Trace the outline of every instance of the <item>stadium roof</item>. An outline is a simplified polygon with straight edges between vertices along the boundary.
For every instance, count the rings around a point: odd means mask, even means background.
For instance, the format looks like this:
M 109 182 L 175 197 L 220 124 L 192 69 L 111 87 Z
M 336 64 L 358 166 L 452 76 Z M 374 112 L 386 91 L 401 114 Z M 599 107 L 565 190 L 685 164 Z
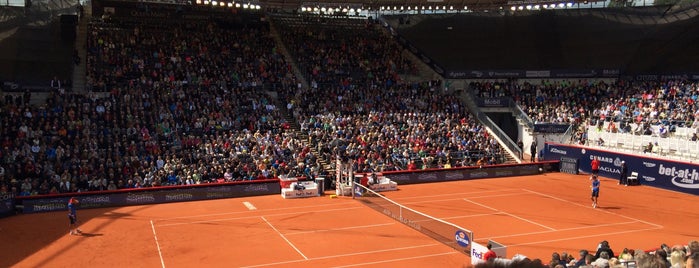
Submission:
M 417 6 L 421 7 L 425 6 L 442 7 L 457 9 L 461 10 L 465 9 L 472 10 L 492 10 L 509 7 L 515 5 L 532 5 L 580 3 L 597 2 L 597 0 L 593 1 L 577 0 L 337 0 L 339 1 L 315 0 L 306 1 L 304 0 L 257 0 L 261 5 L 267 7 L 281 7 L 286 8 L 317 5 L 322 6 L 360 6 L 365 9 L 377 10 L 382 6 L 400 9 L 401 6 L 407 7 L 409 6 L 413 7 Z

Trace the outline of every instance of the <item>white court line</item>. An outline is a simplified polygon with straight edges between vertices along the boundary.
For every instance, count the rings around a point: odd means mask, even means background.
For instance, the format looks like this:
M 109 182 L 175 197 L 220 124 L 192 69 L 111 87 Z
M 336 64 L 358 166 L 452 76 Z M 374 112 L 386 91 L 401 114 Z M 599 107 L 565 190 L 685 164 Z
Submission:
M 579 239 L 585 238 L 600 237 L 608 237 L 612 235 L 637 232 L 662 229 L 664 227 L 652 227 L 654 228 L 649 228 L 639 229 L 624 231 L 613 232 L 609 233 L 609 232 L 605 233 L 592 235 L 572 237 L 568 237 L 559 239 L 555 239 L 542 241 L 522 243 L 520 244 L 507 245 L 508 247 L 517 246 L 522 246 L 529 245 L 546 243 L 564 241 Z
M 629 222 L 614 223 L 598 225 L 586 226 L 569 228 L 553 230 L 551 231 L 540 231 L 536 232 L 520 233 L 516 234 L 499 236 L 495 236 L 484 238 L 483 239 L 483 240 L 488 239 L 492 240 L 493 239 L 514 237 L 531 235 L 538 234 L 550 233 L 555 232 L 567 231 L 585 229 L 595 228 L 608 226 L 621 225 L 636 223 L 638 222 L 636 221 L 627 221 Z
M 369 225 L 353 226 L 349 227 L 337 228 L 326 229 L 316 230 L 306 231 L 292 232 L 286 233 L 283 235 L 295 235 L 312 233 L 316 233 L 334 231 L 347 230 L 363 228 L 367 228 L 384 226 L 393 225 L 397 224 L 397 221 L 392 223 L 375 224 Z
M 440 243 L 432 243 L 434 244 L 429 244 L 414 246 L 395 248 L 388 249 L 382 250 L 376 250 L 345 254 L 326 256 L 308 259 L 310 261 L 328 259 L 346 257 L 360 255 L 381 253 L 383 252 L 398 251 L 403 250 L 412 249 L 442 245 L 444 245 Z M 268 266 L 296 263 L 305 261 L 307 260 L 293 260 L 291 261 L 287 261 L 271 263 L 248 266 L 242 268 L 250 268 Z
M 464 215 L 447 217 L 439 218 L 442 220 L 454 219 L 465 218 L 475 217 L 488 216 L 504 214 L 506 213 L 500 212 L 493 212 L 495 213 L 490 213 L 474 214 Z
M 400 202 L 400 204 L 405 205 L 415 204 L 430 203 L 446 201 L 453 201 L 457 200 L 461 201 L 464 197 L 457 197 L 459 198 L 441 199 L 420 201 L 408 202 Z M 519 192 L 517 193 L 507 194 L 491 195 L 477 196 L 467 197 L 471 199 L 480 198 L 482 198 L 501 197 L 505 196 L 524 195 L 529 193 Z
M 469 198 L 464 198 L 463 200 L 492 210 L 495 211 L 500 212 L 506 215 L 525 221 L 542 227 L 550 230 L 555 231 L 556 229 L 550 227 L 533 221 L 514 215 L 510 213 L 499 210 L 485 205 L 468 199 Z
M 219 219 L 211 220 L 207 220 L 188 222 L 181 222 L 168 224 L 164 224 L 158 225 L 160 227 L 175 226 L 192 224 L 205 223 L 236 220 L 258 218 L 261 216 L 257 215 L 256 216 L 252 216 L 236 217 Z M 360 206 L 355 207 L 343 208 L 336 209 L 316 210 L 306 211 L 290 212 L 286 213 L 270 214 L 264 216 L 273 216 L 294 215 L 307 213 L 318 212 L 324 212 L 339 211 L 364 208 Z
M 415 196 L 409 197 L 395 198 L 391 198 L 395 201 L 402 200 L 416 199 L 425 198 L 439 197 L 461 195 L 468 195 L 478 193 L 492 193 L 490 192 L 501 193 L 507 190 L 519 190 L 520 189 L 516 189 L 512 188 L 514 189 L 505 189 L 493 190 L 479 191 L 469 192 L 453 193 L 445 194 L 433 195 Z
M 243 202 L 243 205 L 250 210 L 257 210 L 257 208 L 249 202 L 245 201 L 247 202 Z
M 596 209 L 574 202 L 570 201 L 557 197 L 537 192 L 532 190 L 526 189 L 521 189 L 529 192 L 539 195 L 568 203 L 584 207 L 605 213 L 606 213 L 631 220 L 643 223 L 654 226 L 658 228 L 663 228 L 663 226 L 661 225 L 652 223 L 639 219 L 614 213 L 601 209 Z
M 458 252 L 453 251 L 451 252 L 441 253 L 426 255 L 417 256 L 413 257 L 403 258 L 392 259 L 388 260 L 371 262 L 360 263 L 352 264 L 353 265 L 336 266 L 333 268 L 337 268 L 352 267 L 370 265 L 387 263 L 392 262 L 408 260 L 424 258 L 425 258 L 448 255 L 453 254 L 457 254 Z
M 292 243 L 275 227 L 263 216 L 261 218 L 276 232 L 295 250 L 306 260 L 308 260 L 308 258 Z
M 161 250 L 157 236 L 155 229 L 155 227 L 152 220 L 150 220 L 152 230 L 156 244 L 159 255 L 162 268 L 165 268 L 164 260 L 162 254 Z
M 186 216 L 176 217 L 157 219 L 159 221 L 164 221 L 178 219 L 187 219 L 200 217 L 217 216 L 229 215 L 238 214 L 249 213 L 252 211 L 237 211 L 235 212 L 216 213 L 212 214 L 203 214 Z M 335 203 L 333 204 L 311 205 L 310 206 L 286 207 L 267 209 L 264 211 L 290 210 L 289 209 L 309 208 L 322 207 L 330 206 L 347 205 L 344 203 Z

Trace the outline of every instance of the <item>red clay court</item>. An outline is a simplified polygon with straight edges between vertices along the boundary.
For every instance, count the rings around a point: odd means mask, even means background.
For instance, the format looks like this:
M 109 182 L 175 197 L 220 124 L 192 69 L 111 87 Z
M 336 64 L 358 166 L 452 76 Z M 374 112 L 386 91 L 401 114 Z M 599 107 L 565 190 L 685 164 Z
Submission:
M 0 266 L 5 267 L 465 267 L 470 263 L 470 258 L 348 197 L 332 198 L 327 196 L 304 199 L 285 200 L 278 195 L 116 208 L 79 210 L 78 215 L 82 222 L 83 236 L 69 236 L 66 212 L 21 215 L 0 219 Z M 484 243 L 491 239 L 507 246 L 508 257 L 519 254 L 548 261 L 552 252 L 566 251 L 576 256 L 579 249 L 593 250 L 601 240 L 608 240 L 616 253 L 626 247 L 632 249 L 653 249 L 664 243 L 669 245 L 683 244 L 699 238 L 699 197 L 645 186 L 618 186 L 615 180 L 603 179 L 598 209 L 591 207 L 588 176 L 549 172 L 542 175 L 399 186 L 399 191 L 385 192 L 385 196 L 411 208 L 470 229 L 478 243 Z

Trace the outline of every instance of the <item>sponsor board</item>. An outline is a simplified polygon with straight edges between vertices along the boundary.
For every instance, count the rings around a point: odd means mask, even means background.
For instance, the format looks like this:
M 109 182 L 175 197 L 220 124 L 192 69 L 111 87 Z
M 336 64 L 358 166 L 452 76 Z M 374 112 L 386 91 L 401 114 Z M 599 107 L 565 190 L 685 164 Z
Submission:
M 469 233 L 466 232 L 462 230 L 457 230 L 455 234 L 455 242 L 460 246 L 465 248 L 470 246 L 471 237 L 470 237 Z
M 281 189 L 277 180 L 271 180 L 263 182 L 220 184 L 209 186 L 203 185 L 192 187 L 145 188 L 137 191 L 129 190 L 118 191 L 107 193 L 86 193 L 76 194 L 76 197 L 81 201 L 79 208 L 96 208 L 165 203 L 237 197 L 276 194 L 280 193 Z M 68 196 L 54 197 L 38 197 L 34 196 L 26 198 L 22 197 L 17 198 L 23 206 L 24 213 L 31 213 L 53 211 L 67 210 Z
M 600 162 L 600 168 L 599 175 L 607 178 L 618 179 L 621 174 L 621 162 L 625 161 L 628 168 L 628 175 L 632 172 L 638 172 L 641 184 L 675 191 L 699 195 L 699 165 L 691 163 L 679 162 L 656 158 L 646 157 L 642 155 L 633 155 L 576 146 L 559 144 L 547 144 L 549 153 L 544 156 L 546 160 L 559 160 L 563 154 L 567 157 L 579 159 L 579 168 L 582 172 L 591 173 L 591 161 L 595 156 Z
M 449 181 L 488 178 L 504 177 L 524 175 L 531 175 L 538 174 L 541 163 L 535 164 L 527 164 L 503 166 L 466 167 L 460 168 L 423 170 L 413 171 L 400 171 L 384 172 L 383 174 L 391 180 L 395 182 L 399 185 Z
M 534 132 L 541 133 L 566 133 L 570 126 L 570 124 L 563 124 L 543 123 L 538 123 L 534 125 Z
M 14 201 L 15 199 L 13 194 L 9 193 L 4 193 L 0 194 L 0 216 L 9 214 L 13 212 L 14 210 Z
M 477 101 L 477 105 L 480 107 L 508 107 L 510 104 L 510 99 L 505 97 L 501 98 L 478 98 Z
M 479 263 L 484 262 L 483 258 L 484 254 L 488 251 L 487 247 L 476 242 L 471 242 L 471 265 L 475 265 Z M 507 248 L 503 246 L 496 246 L 496 243 L 493 243 L 493 247 L 491 248 L 496 254 L 498 258 L 507 258 Z

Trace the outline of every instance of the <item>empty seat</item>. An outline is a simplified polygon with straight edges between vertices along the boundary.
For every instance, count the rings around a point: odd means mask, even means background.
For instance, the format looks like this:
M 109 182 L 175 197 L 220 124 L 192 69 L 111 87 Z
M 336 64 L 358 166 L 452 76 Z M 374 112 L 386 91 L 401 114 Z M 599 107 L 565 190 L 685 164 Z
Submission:
M 639 183 L 638 177 L 638 173 L 636 172 L 631 172 L 631 175 L 627 177 L 627 185 L 638 185 Z

